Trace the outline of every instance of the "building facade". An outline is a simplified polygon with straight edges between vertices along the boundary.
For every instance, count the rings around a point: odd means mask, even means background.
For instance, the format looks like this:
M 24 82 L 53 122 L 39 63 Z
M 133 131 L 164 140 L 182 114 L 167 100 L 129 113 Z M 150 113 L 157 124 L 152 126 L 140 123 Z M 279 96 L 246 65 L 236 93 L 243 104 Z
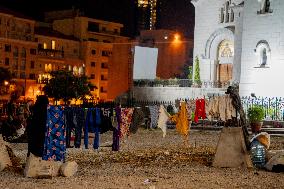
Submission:
M 2 13 L 0 8 L 0 66 L 8 68 L 17 82 L 18 86 L 22 87 L 23 96 L 35 99 L 36 95 L 42 94 L 41 89 L 50 77 L 49 72 L 62 69 L 67 69 L 71 71 L 76 75 L 86 74 L 90 79 L 91 83 L 97 87 L 91 92 L 96 99 L 105 100 L 111 100 L 120 94 L 126 92 L 129 88 L 130 78 L 128 77 L 131 51 L 128 37 L 120 36 L 120 31 L 123 25 L 116 23 L 93 19 L 79 16 L 79 13 L 73 13 L 72 11 L 54 12 L 47 14 L 49 23 L 39 23 L 29 18 L 26 18 L 11 11 L 2 11 Z M 123 85 L 117 85 L 117 81 L 111 78 L 120 75 L 128 75 L 122 79 L 129 79 L 122 81 Z M 111 65 L 128 68 L 119 74 L 112 70 Z M 114 52 L 115 48 L 119 53 Z M 110 88 L 116 85 L 115 89 Z M 108 74 L 113 72 L 113 75 Z
M 182 75 L 183 69 L 185 65 L 191 65 L 192 61 L 193 41 L 185 38 L 180 34 L 174 31 L 168 30 L 145 30 L 141 32 L 139 37 L 137 38 L 139 46 L 149 47 L 153 47 L 158 48 L 158 57 L 156 75 L 159 78 L 164 79 L 168 79 L 178 77 Z
M 283 90 L 278 90 L 281 82 L 278 78 L 284 66 L 284 57 L 283 50 L 284 46 L 282 42 L 284 37 L 283 20 L 284 1 L 280 0 L 218 0 L 214 1 L 204 0 L 191 0 L 195 7 L 195 26 L 194 55 L 200 59 L 200 66 L 201 80 L 213 82 L 217 81 L 222 82 L 240 83 L 240 95 L 249 95 L 253 93 L 258 96 L 284 96 Z

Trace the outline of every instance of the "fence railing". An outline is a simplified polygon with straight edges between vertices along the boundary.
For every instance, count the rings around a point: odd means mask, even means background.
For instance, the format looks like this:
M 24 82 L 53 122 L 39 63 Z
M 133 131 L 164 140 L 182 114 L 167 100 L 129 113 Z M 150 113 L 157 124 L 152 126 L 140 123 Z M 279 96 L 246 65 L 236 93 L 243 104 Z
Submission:
M 194 87 L 213 88 L 226 88 L 232 83 L 228 82 L 224 82 L 216 81 L 212 82 L 210 81 L 206 81 L 202 82 L 199 84 L 194 83 L 192 80 L 186 79 L 171 79 L 163 80 L 157 79 L 153 80 L 143 79 L 141 80 L 134 80 L 134 86 L 137 87 Z
M 247 112 L 248 108 L 254 105 L 258 105 L 262 107 L 263 108 L 265 112 L 265 116 L 264 120 L 269 121 L 284 121 L 284 98 L 278 97 L 270 97 L 272 98 L 266 97 L 256 97 L 258 98 L 247 96 L 249 97 L 241 97 L 241 101 L 245 112 L 247 116 Z M 144 101 L 134 100 L 133 103 L 135 105 L 161 105 L 159 104 L 168 105 L 175 105 L 175 101 Z M 188 99 L 176 99 L 179 100 L 190 100 Z
M 242 97 L 241 99 L 243 107 L 245 111 L 246 114 L 248 109 L 248 108 L 254 105 L 258 105 L 262 107 L 264 109 L 265 113 L 265 120 L 270 121 L 284 121 L 284 98 L 278 97 L 270 97 L 272 98 L 266 97 L 254 97 L 248 96 L 250 97 Z

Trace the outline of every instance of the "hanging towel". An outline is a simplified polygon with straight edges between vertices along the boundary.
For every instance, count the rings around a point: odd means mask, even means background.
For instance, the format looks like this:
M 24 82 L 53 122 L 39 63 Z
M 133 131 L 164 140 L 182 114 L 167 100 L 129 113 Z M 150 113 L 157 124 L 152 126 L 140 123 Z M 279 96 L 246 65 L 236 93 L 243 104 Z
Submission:
M 170 114 L 168 113 L 163 105 L 160 105 L 159 112 L 158 124 L 158 128 L 160 128 L 163 132 L 163 137 L 167 136 L 166 135 L 167 126 L 167 122 L 170 116 Z
M 132 117 L 134 109 L 135 108 L 124 108 L 122 109 L 121 110 L 121 119 L 122 123 L 121 121 L 120 132 L 120 138 L 122 138 L 126 136 L 129 136 L 129 128 L 132 121 Z
M 188 115 L 186 108 L 186 104 L 185 102 L 181 102 L 181 104 L 180 111 L 176 114 L 170 117 L 170 120 L 174 121 L 176 124 L 176 128 L 179 133 L 185 136 L 187 136 L 189 132 L 189 122 L 190 124 L 189 120 Z
M 64 108 L 60 106 L 48 106 L 47 109 L 47 116 L 46 125 L 47 129 L 45 137 L 44 149 L 43 154 L 43 160 L 45 160 L 64 161 L 66 149 L 66 133 L 63 114 L 64 112 Z
M 143 123 L 144 119 L 144 114 L 142 110 L 142 108 L 135 108 L 133 114 L 133 116 L 131 124 L 129 128 L 130 133 L 135 134 L 137 131 L 140 125 Z
M 157 128 L 158 119 L 159 113 L 159 107 L 155 105 L 156 106 L 149 106 L 150 113 L 151 119 L 150 128 L 154 129 Z
M 206 117 L 205 106 L 205 100 L 203 99 L 198 99 L 197 98 L 196 103 L 195 115 L 194 120 L 197 124 L 198 123 L 198 119 L 201 117 L 203 119 L 207 118 Z
M 116 107 L 114 111 L 113 110 L 113 114 L 112 123 L 114 127 L 113 134 L 113 138 L 112 151 L 119 151 L 119 140 L 120 132 L 121 116 L 121 109 L 120 107 Z

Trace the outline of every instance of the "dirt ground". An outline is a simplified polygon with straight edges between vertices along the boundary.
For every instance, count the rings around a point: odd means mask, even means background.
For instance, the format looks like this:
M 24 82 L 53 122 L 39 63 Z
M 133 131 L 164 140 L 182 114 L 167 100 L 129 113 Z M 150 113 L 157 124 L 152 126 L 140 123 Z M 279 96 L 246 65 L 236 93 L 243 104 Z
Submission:
M 7 170 L 0 173 L 0 189 L 52 189 L 67 188 L 77 189 L 124 188 L 158 189 L 179 188 L 284 188 L 284 173 L 273 173 L 262 170 L 230 169 L 224 169 L 214 168 L 210 166 L 214 157 L 214 153 L 218 140 L 220 132 L 214 131 L 191 131 L 190 136 L 190 148 L 185 147 L 180 136 L 175 130 L 168 130 L 167 136 L 163 139 L 161 130 L 148 130 L 140 129 L 135 135 L 131 135 L 129 139 L 122 144 L 120 152 L 112 152 L 109 147 L 103 147 L 97 152 L 91 149 L 68 149 L 67 160 L 75 160 L 79 166 L 79 170 L 75 177 L 67 178 L 63 177 L 59 177 L 51 179 L 34 179 L 24 178 L 22 173 Z M 15 154 L 24 163 L 27 150 L 27 144 L 11 144 Z M 271 150 L 277 150 L 284 149 L 284 137 L 271 137 Z M 111 142 L 112 133 L 107 133 L 101 136 L 101 145 L 108 146 Z

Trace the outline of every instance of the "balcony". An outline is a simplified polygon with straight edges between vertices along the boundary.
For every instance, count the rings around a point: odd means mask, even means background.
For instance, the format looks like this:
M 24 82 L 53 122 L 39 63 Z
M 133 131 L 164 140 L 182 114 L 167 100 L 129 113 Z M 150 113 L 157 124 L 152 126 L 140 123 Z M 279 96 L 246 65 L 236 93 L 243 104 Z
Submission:
M 38 54 L 39 56 L 43 56 L 53 58 L 64 58 L 64 51 L 60 50 L 48 49 L 38 48 Z

